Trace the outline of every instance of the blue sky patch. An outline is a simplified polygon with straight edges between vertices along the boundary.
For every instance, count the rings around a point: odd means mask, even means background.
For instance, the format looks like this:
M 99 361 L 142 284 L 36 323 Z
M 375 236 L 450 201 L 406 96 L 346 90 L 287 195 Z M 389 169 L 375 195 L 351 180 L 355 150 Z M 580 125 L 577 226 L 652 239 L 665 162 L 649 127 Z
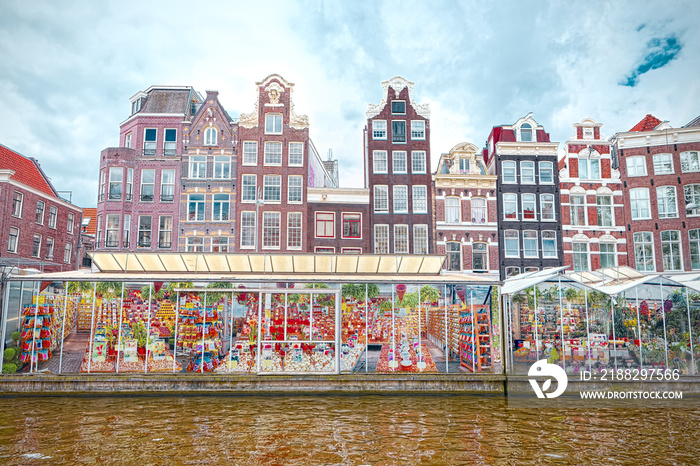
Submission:
M 651 70 L 661 68 L 671 61 L 676 58 L 682 47 L 675 35 L 673 35 L 663 38 L 655 38 L 649 41 L 647 45 L 649 51 L 639 66 L 624 80 L 618 83 L 625 86 L 634 87 L 639 77 L 643 74 Z

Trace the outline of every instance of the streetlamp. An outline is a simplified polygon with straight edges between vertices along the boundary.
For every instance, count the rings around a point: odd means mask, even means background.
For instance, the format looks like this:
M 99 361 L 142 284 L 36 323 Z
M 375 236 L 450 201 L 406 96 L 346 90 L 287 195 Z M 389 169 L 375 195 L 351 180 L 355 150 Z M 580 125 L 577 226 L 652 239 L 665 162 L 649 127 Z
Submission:
M 259 209 L 261 205 L 264 205 L 264 200 L 262 197 L 262 188 L 258 186 L 255 203 L 256 205 L 255 240 L 255 253 L 258 254 L 259 220 Z

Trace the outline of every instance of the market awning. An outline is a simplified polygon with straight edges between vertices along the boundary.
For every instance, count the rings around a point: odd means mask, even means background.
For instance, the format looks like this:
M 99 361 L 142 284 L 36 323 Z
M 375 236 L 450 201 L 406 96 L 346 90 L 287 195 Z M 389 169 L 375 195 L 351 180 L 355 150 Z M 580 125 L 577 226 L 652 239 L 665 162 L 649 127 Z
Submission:
M 560 274 L 560 272 L 568 268 L 570 266 L 561 266 L 528 273 L 517 275 L 506 280 L 501 289 L 501 293 L 505 295 L 510 295 L 518 292 L 538 284 L 552 279 Z M 562 278 L 566 279 L 563 275 Z

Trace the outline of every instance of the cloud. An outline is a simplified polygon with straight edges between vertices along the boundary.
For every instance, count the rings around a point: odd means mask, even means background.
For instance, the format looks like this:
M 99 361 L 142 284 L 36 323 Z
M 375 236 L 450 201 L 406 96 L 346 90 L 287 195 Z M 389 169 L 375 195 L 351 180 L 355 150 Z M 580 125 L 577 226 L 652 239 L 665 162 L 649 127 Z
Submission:
M 651 51 L 645 56 L 641 64 L 624 80 L 620 84 L 627 86 L 634 87 L 637 83 L 638 77 L 649 71 L 663 67 L 671 61 L 674 60 L 683 48 L 675 35 L 663 38 L 654 38 L 646 45 Z M 640 31 L 643 28 L 641 27 L 636 30 Z

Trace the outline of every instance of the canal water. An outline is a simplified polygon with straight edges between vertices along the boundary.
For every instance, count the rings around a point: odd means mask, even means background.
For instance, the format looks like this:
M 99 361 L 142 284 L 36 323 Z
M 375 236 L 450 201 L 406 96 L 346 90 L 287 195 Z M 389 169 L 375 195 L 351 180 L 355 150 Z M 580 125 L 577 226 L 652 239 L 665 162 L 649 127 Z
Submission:
M 502 396 L 357 396 L 239 397 L 227 396 L 71 398 L 0 398 L 0 464 L 208 464 L 283 465 L 342 464 L 354 465 L 427 464 L 549 464 L 553 463 L 660 464 L 697 464 L 700 459 L 700 403 L 691 400 L 681 409 L 645 408 L 573 409 L 542 410 L 510 407 Z

